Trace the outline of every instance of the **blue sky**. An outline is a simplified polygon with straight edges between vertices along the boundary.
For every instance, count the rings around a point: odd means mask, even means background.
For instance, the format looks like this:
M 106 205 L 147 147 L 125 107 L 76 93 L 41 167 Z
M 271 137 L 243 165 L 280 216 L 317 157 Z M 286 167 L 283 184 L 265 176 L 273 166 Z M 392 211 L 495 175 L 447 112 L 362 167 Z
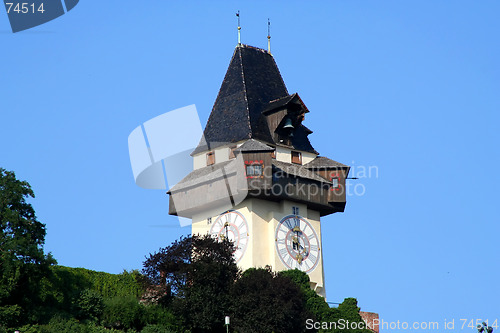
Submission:
M 353 166 L 355 170 L 374 165 L 379 173 L 352 183 L 364 187 L 364 195 L 350 195 L 345 212 L 323 218 L 323 242 L 327 295 L 330 302 L 340 302 L 346 297 L 357 297 L 362 310 L 378 312 L 384 321 L 436 321 L 455 320 L 455 331 L 474 332 L 472 328 L 461 329 L 461 319 L 500 319 L 500 266 L 498 192 L 500 83 L 499 3 L 495 1 L 413 1 L 222 2 L 108 1 L 81 1 L 71 12 L 42 26 L 12 35 L 6 13 L 0 20 L 0 37 L 2 48 L 0 95 L 0 167 L 15 171 L 18 177 L 31 182 L 37 196 L 33 203 L 39 219 L 47 225 L 46 250 L 52 252 L 61 265 L 118 273 L 125 269 L 140 269 L 145 255 L 189 232 L 189 228 L 179 228 L 176 219 L 167 215 L 168 201 L 164 191 L 145 190 L 134 185 L 126 139 L 132 130 L 152 117 L 194 103 L 205 124 L 237 42 L 235 11 L 241 10 L 243 43 L 266 48 L 267 18 L 271 18 L 272 51 L 290 93 L 298 92 L 310 111 L 304 123 L 315 132 L 310 137 L 312 144 L 323 155 Z

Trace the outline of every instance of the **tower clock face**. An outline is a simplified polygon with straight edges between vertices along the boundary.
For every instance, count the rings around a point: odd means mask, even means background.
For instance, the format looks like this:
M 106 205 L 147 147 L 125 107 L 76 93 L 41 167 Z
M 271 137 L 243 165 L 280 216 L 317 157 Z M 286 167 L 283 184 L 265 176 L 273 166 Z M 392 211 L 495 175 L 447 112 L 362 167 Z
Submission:
M 287 268 L 292 269 L 298 269 L 308 273 L 312 272 L 316 267 L 319 261 L 320 251 L 320 247 L 319 240 L 315 231 L 311 224 L 303 217 L 296 215 L 290 215 L 283 218 L 279 223 L 277 227 L 275 236 L 276 250 L 280 259 Z
M 210 234 L 216 237 L 220 240 L 223 240 L 227 238 L 233 242 L 235 247 L 235 251 L 233 254 L 236 261 L 238 263 L 244 254 L 248 243 L 249 235 L 248 225 L 246 220 L 242 214 L 236 211 L 230 210 L 219 215 L 211 227 Z

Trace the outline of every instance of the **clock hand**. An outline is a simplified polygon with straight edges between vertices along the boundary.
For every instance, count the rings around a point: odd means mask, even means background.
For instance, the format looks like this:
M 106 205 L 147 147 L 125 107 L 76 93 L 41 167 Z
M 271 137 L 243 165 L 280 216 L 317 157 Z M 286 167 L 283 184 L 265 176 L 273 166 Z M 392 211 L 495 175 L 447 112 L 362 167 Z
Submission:
M 225 233 L 226 233 L 226 237 L 228 240 L 228 232 L 229 224 L 227 221 L 224 225 Z
M 303 256 L 299 253 L 298 255 L 297 253 L 296 260 L 297 260 L 299 264 L 301 264 L 303 259 Z
M 293 248 L 293 250 L 295 250 L 300 246 L 299 242 L 298 237 L 294 235 L 292 238 Z
M 296 250 L 300 251 L 300 249 L 302 249 L 301 253 L 302 252 L 307 255 L 307 250 L 304 246 L 300 244 L 300 237 L 296 236 L 293 236 L 292 240 L 293 244 L 293 249 Z
M 300 242 L 300 240 L 299 233 L 303 232 L 301 231 L 299 226 L 295 226 L 292 230 L 294 233 L 295 231 L 295 236 L 293 238 L 293 243 L 294 241 L 293 248 L 294 250 L 299 247 L 301 247 Z

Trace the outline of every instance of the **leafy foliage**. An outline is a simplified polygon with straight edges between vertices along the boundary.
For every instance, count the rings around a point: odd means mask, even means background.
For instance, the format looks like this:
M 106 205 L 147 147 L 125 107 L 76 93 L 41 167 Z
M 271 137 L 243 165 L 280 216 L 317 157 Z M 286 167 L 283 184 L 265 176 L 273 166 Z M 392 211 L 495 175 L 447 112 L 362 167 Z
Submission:
M 86 319 L 96 321 L 100 318 L 103 312 L 104 308 L 104 300 L 100 293 L 92 290 L 86 289 L 81 294 L 77 302 L 78 309 L 79 311 L 78 316 L 82 319 Z
M 339 323 L 342 319 L 344 322 L 348 321 L 352 323 L 360 323 L 363 321 L 359 313 L 360 309 L 357 305 L 357 300 L 354 298 L 347 298 L 336 308 L 330 308 L 324 299 L 324 298 L 318 295 L 310 288 L 309 279 L 306 273 L 296 269 L 295 270 L 291 270 L 280 272 L 279 275 L 288 277 L 296 284 L 300 287 L 305 298 L 306 304 L 306 308 L 310 315 L 309 317 L 315 321 L 329 323 Z M 333 328 L 331 329 L 320 329 L 320 332 L 338 332 L 361 333 L 371 333 L 371 331 L 366 329 L 344 329 L 342 330 Z
M 275 273 L 268 269 L 249 269 L 242 274 L 238 271 L 232 255 L 233 247 L 230 242 L 218 242 L 207 235 L 185 237 L 149 256 L 144 263 L 143 272 L 150 283 L 149 293 L 156 296 L 151 298 L 177 315 L 183 328 L 191 332 L 219 332 L 224 330 L 223 319 L 225 315 L 231 315 L 231 327 L 239 332 L 302 332 L 306 330 L 306 319 L 312 319 L 316 321 L 337 322 L 341 319 L 358 322 L 362 321 L 355 299 L 347 299 L 337 308 L 330 308 L 324 299 L 311 290 L 309 276 L 302 271 L 294 270 Z M 343 330 L 344 332 L 370 332 L 366 330 Z M 319 332 L 338 332 L 332 329 Z M 183 331 L 179 325 L 175 331 Z
M 179 321 L 170 308 L 167 308 L 159 305 L 149 304 L 144 307 L 143 323 L 147 326 L 163 327 L 165 330 L 171 330 L 169 331 L 178 332 L 183 331 Z
M 144 305 L 140 304 L 134 296 L 117 296 L 105 301 L 105 306 L 102 321 L 105 326 L 118 329 L 127 329 L 136 328 L 142 329 L 142 320 L 144 312 Z
M 30 185 L 25 181 L 18 180 L 13 172 L 0 168 L 0 326 L 9 326 L 20 323 L 24 320 L 35 319 L 42 305 L 38 292 L 41 279 L 48 274 L 48 267 L 56 262 L 50 254 L 44 254 L 43 247 L 46 233 L 45 225 L 38 221 L 33 208 L 25 199 L 35 197 Z
M 166 328 L 176 327 L 172 311 L 155 306 L 145 306 L 139 303 L 139 299 L 144 293 L 143 277 L 138 271 L 126 272 L 119 274 L 111 274 L 84 269 L 55 266 L 55 260 L 49 255 L 44 254 L 43 247 L 46 233 L 45 226 L 37 220 L 33 207 L 26 201 L 30 198 L 34 198 L 34 193 L 27 182 L 17 180 L 14 173 L 0 168 L 0 332 L 12 332 L 14 327 L 23 332 L 113 332 L 97 325 L 101 319 L 105 319 L 121 328 L 129 329 L 129 333 L 148 325 L 159 325 Z
M 187 275 L 191 261 L 191 257 L 192 237 L 181 237 L 178 241 L 174 241 L 171 245 L 164 248 L 160 248 L 159 251 L 149 255 L 143 265 L 143 274 L 147 277 L 150 287 L 150 291 L 156 295 L 160 300 L 166 297 L 177 296 L 182 297 L 185 290 Z
M 184 237 L 170 245 L 149 256 L 144 263 L 143 273 L 148 277 L 151 286 L 150 291 L 155 291 L 160 304 L 172 306 L 174 313 L 180 317 L 184 325 L 193 332 L 217 331 L 223 328 L 223 318 L 228 313 L 230 306 L 230 298 L 229 291 L 232 285 L 239 275 L 239 271 L 232 255 L 234 247 L 232 243 L 228 241 L 219 242 L 208 235 L 202 236 L 195 235 L 190 237 Z
M 140 332 L 143 333 L 170 333 L 175 332 L 160 325 L 148 325 Z
M 305 320 L 310 316 L 306 308 L 306 303 L 300 287 L 289 278 L 284 275 L 274 273 L 269 269 L 257 269 L 251 268 L 244 272 L 243 276 L 234 284 L 231 294 L 232 301 L 232 311 L 233 325 L 237 331 L 246 332 L 273 332 L 277 333 L 296 332 L 301 332 L 305 331 Z
M 67 319 L 55 317 L 48 324 L 42 325 L 26 325 L 17 329 L 23 333 L 123 333 L 123 331 L 112 329 L 108 329 L 102 326 L 98 326 L 93 323 L 86 324 L 80 322 L 73 318 Z M 128 332 L 132 333 L 132 331 Z
M 309 276 L 305 273 L 296 269 L 294 270 L 283 271 L 278 274 L 284 277 L 286 277 L 290 279 L 300 288 L 305 299 L 307 311 L 310 313 L 310 318 L 319 321 L 326 321 L 329 317 L 332 310 L 322 297 L 312 290 L 310 286 L 310 281 Z
M 62 266 L 53 266 L 51 270 L 53 274 L 49 282 L 64 293 L 71 296 L 78 296 L 81 291 L 85 289 L 89 289 L 97 292 L 104 297 L 125 296 L 132 295 L 138 298 L 144 293 L 143 277 L 137 270 L 129 271 L 124 271 L 120 274 L 112 274 L 103 272 L 99 272 L 82 268 L 74 268 Z M 71 293 L 76 290 L 77 295 Z
M 43 303 L 43 307 L 41 307 L 36 319 L 30 321 L 45 324 L 55 315 L 71 317 L 72 316 L 81 319 L 97 320 L 102 310 L 101 302 L 99 298 L 103 299 L 118 296 L 131 296 L 138 298 L 144 293 L 142 277 L 138 271 L 124 272 L 120 274 L 112 274 L 94 271 L 81 268 L 73 268 L 61 266 L 52 266 L 46 276 L 40 281 L 39 290 L 40 299 Z M 82 293 L 86 294 L 88 303 L 85 306 L 85 311 L 82 307 Z M 90 295 L 94 295 L 94 310 L 90 306 L 92 303 L 90 299 Z

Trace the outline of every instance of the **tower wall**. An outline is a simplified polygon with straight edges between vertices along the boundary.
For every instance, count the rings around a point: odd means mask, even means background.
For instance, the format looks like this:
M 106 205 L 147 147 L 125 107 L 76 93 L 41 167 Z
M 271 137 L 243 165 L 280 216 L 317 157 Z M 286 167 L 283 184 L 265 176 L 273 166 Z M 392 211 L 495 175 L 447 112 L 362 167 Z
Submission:
M 255 198 L 245 200 L 241 203 L 232 209 L 242 214 L 246 219 L 248 226 L 249 241 L 244 254 L 238 262 L 238 266 L 243 270 L 253 267 L 258 268 L 271 267 L 273 271 L 279 271 L 288 270 L 279 257 L 276 250 L 276 229 L 280 221 L 285 217 L 293 214 L 293 207 L 299 208 L 299 215 L 307 219 L 315 231 L 319 239 L 320 249 L 320 254 L 318 262 L 314 270 L 308 273 L 311 281 L 311 288 L 317 292 L 321 296 L 325 297 L 323 263 L 322 242 L 320 218 L 319 212 L 308 209 L 305 204 L 299 204 L 286 200 L 279 202 L 270 201 Z M 203 213 L 193 216 L 192 233 L 201 235 L 209 233 L 213 224 L 221 213 L 226 210 L 219 208 L 214 208 Z

